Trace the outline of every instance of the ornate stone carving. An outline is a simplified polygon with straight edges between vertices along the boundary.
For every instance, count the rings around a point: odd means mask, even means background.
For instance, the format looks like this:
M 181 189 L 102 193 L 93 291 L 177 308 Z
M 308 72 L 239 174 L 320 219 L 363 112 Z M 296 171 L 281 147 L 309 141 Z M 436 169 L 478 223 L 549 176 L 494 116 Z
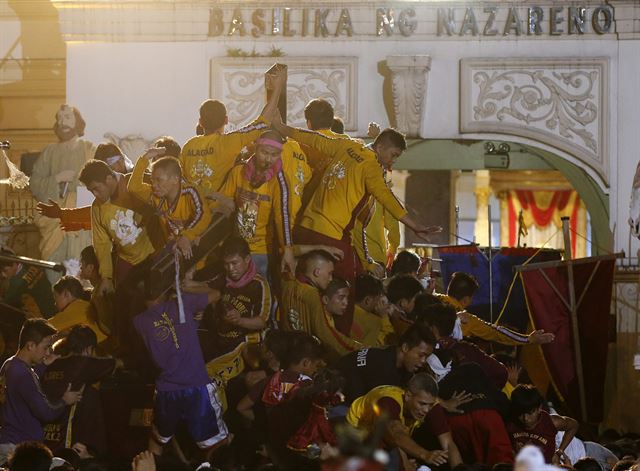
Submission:
M 608 187 L 609 172 L 608 151 L 608 58 L 580 59 L 565 58 L 493 59 L 463 59 L 461 66 L 461 132 L 486 132 L 518 135 L 531 138 L 556 147 L 573 155 L 596 171 Z
M 429 72 L 431 64 L 431 57 L 426 55 L 418 56 L 388 56 L 386 63 L 392 73 L 392 91 L 394 111 L 397 128 L 406 133 L 408 137 L 421 137 L 421 126 Z
M 304 108 L 308 101 L 315 98 L 324 98 L 334 106 L 335 114 L 343 119 L 347 130 L 357 130 L 356 90 L 357 76 L 357 58 L 343 57 L 280 57 L 276 58 L 214 58 L 211 63 L 211 96 L 224 102 L 227 107 L 230 124 L 234 127 L 239 127 L 248 123 L 257 116 L 265 102 L 264 81 L 264 72 L 275 62 L 288 64 L 287 101 L 288 113 L 287 120 L 291 125 L 305 127 Z
M 103 135 L 107 140 L 107 141 L 117 145 L 131 160 L 135 162 L 139 156 L 143 154 L 145 150 L 152 146 L 153 143 L 157 138 L 149 140 L 140 135 L 129 135 L 122 137 L 120 137 L 113 133 L 108 132 Z

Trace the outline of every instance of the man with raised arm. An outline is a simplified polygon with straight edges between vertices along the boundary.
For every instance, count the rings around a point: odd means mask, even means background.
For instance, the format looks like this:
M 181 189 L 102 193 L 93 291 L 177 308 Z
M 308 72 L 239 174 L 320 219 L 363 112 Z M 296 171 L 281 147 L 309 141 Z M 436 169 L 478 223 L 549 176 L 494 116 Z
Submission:
M 203 130 L 203 135 L 193 137 L 185 144 L 180 155 L 180 161 L 182 165 L 185 179 L 196 187 L 206 196 L 218 191 L 235 162 L 240 151 L 259 137 L 261 133 L 267 130 L 269 126 L 265 116 L 272 114 L 278 103 L 280 93 L 286 79 L 285 69 L 278 69 L 274 75 L 267 75 L 267 87 L 274 90 L 269 100 L 259 117 L 248 125 L 233 132 L 224 134 L 224 128 L 228 123 L 227 109 L 222 102 L 215 100 L 207 100 L 200 105 L 198 126 Z
M 419 234 L 424 235 L 440 231 L 439 227 L 432 226 L 426 227 L 413 220 L 389 188 L 384 178 L 384 170 L 390 168 L 406 148 L 405 136 L 393 129 L 386 129 L 376 138 L 371 149 L 353 140 L 331 138 L 318 133 L 284 125 L 278 117 L 274 116 L 273 126 L 281 133 L 292 138 L 300 143 L 314 148 L 331 159 L 324 172 L 322 182 L 312 196 L 300 219 L 299 225 L 294 233 L 295 242 L 302 244 L 321 244 L 333 246 L 342 249 L 345 256 L 341 262 L 336 264 L 336 274 L 350 282 L 354 280 L 358 264 L 351 242 L 351 231 L 356 217 L 372 196 L 394 217 Z

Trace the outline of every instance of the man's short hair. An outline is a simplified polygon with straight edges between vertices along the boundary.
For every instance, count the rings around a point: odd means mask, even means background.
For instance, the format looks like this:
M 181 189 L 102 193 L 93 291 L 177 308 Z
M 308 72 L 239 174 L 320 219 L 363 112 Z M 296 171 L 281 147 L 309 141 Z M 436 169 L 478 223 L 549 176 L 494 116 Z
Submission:
M 378 297 L 384 293 L 384 288 L 381 280 L 368 273 L 358 275 L 355 281 L 355 302 L 358 303 L 363 301 L 367 297 Z
M 326 289 L 322 293 L 323 296 L 327 296 L 329 298 L 333 297 L 339 290 L 345 288 L 349 289 L 350 285 L 347 281 L 341 278 L 334 277 L 328 284 Z
M 512 418 L 516 420 L 520 416 L 524 414 L 531 413 L 544 404 L 544 399 L 542 396 L 534 386 L 529 384 L 518 384 L 511 393 L 511 406 L 510 410 Z
M 324 350 L 321 344 L 316 338 L 305 332 L 295 332 L 289 340 L 287 350 L 283 357 L 281 368 L 286 369 L 292 365 L 300 363 L 305 358 L 313 360 L 320 359 L 324 354 Z
M 152 165 L 152 171 L 157 169 L 163 171 L 172 176 L 177 176 L 178 178 L 182 178 L 182 168 L 180 162 L 177 158 L 169 156 L 164 156 L 155 161 Z
M 85 163 L 79 175 L 79 179 L 85 186 L 89 186 L 90 184 L 95 182 L 100 183 L 105 183 L 108 176 L 115 178 L 115 173 L 105 161 L 92 159 Z
M 7 247 L 1 247 L 0 250 L 0 255 L 16 256 L 16 252 L 11 249 Z M 0 260 L 0 270 L 4 269 L 4 268 L 12 266 L 18 262 L 14 261 L 4 260 Z
M 591 457 L 586 456 L 580 459 L 574 463 L 573 468 L 577 471 L 603 471 L 603 468 L 597 460 Z
M 403 333 L 399 340 L 398 345 L 401 346 L 406 345 L 409 350 L 418 346 L 422 343 L 435 347 L 437 341 L 430 329 L 426 326 L 419 324 L 413 324 Z
M 73 276 L 69 275 L 65 275 L 58 280 L 53 286 L 54 291 L 59 294 L 63 293 L 64 291 L 68 291 L 71 295 L 77 299 L 83 299 L 85 295 L 84 289 L 79 279 Z
M 308 121 L 312 130 L 326 129 L 330 129 L 333 123 L 334 115 L 334 110 L 332 105 L 327 100 L 321 99 L 313 99 L 306 105 L 304 110 L 305 120 Z
M 447 287 L 447 294 L 456 300 L 460 300 L 467 296 L 472 297 L 478 289 L 479 285 L 476 279 L 471 275 L 464 272 L 454 272 Z
M 94 159 L 105 162 L 107 158 L 117 156 L 123 156 L 123 152 L 116 144 L 110 143 L 100 143 L 96 148 L 94 155 Z
M 425 392 L 435 398 L 438 396 L 438 386 L 436 380 L 432 376 L 427 373 L 417 373 L 408 381 L 406 389 L 412 393 Z
M 450 336 L 453 331 L 457 317 L 456 309 L 451 305 L 443 303 L 430 305 L 420 312 L 421 320 L 425 322 L 426 324 L 437 328 L 440 335 L 444 337 Z
M 99 262 L 93 246 L 89 245 L 82 250 L 80 254 L 80 261 L 87 265 L 93 265 L 95 269 L 99 269 Z
M 296 267 L 296 274 L 307 274 L 311 267 L 317 263 L 322 262 L 330 262 L 334 263 L 335 261 L 331 254 L 323 250 L 313 250 L 303 255 L 299 260 Z
M 392 265 L 391 270 L 391 275 L 411 274 L 417 272 L 420 267 L 422 262 L 420 256 L 412 252 L 404 250 L 397 254 Z
M 417 295 L 423 291 L 423 286 L 416 278 L 410 275 L 399 275 L 392 278 L 387 288 L 387 297 L 391 303 L 396 304 L 403 299 L 410 301 Z
M 415 302 L 414 311 L 417 317 L 420 318 L 422 312 L 426 311 L 430 306 L 439 304 L 443 304 L 443 302 L 439 297 L 432 294 L 426 292 L 422 292 L 416 297 Z
M 221 255 L 223 258 L 230 257 L 237 255 L 244 258 L 250 255 L 250 249 L 249 245 L 245 239 L 241 237 L 237 236 L 231 236 L 226 239 L 222 245 L 221 250 Z
M 57 330 L 49 323 L 44 319 L 39 318 L 37 319 L 28 319 L 24 322 L 19 335 L 19 349 L 24 348 L 29 341 L 33 342 L 37 345 L 45 338 L 56 334 Z
M 49 471 L 53 457 L 52 453 L 43 443 L 33 442 L 24 442 L 18 445 L 12 454 L 8 461 L 8 466 L 10 471 Z
M 66 337 L 56 342 L 53 348 L 55 354 L 63 356 L 74 354 L 80 355 L 86 348 L 93 347 L 97 347 L 97 334 L 87 325 L 80 324 L 72 327 Z
M 344 122 L 340 117 L 334 117 L 332 123 L 330 130 L 335 133 L 340 134 L 344 134 L 345 127 Z
M 405 151 L 407 147 L 405 136 L 400 132 L 395 129 L 391 128 L 386 128 L 378 135 L 374 141 L 373 146 L 375 147 L 378 145 L 388 146 L 390 145 L 399 149 L 402 151 Z
M 158 148 L 166 148 L 165 156 L 179 158 L 181 151 L 181 147 L 177 141 L 173 138 L 169 136 L 162 136 L 153 143 L 153 147 Z
M 199 110 L 200 121 L 206 132 L 212 132 L 225 125 L 227 115 L 227 111 L 225 106 L 221 101 L 209 99 L 202 103 Z

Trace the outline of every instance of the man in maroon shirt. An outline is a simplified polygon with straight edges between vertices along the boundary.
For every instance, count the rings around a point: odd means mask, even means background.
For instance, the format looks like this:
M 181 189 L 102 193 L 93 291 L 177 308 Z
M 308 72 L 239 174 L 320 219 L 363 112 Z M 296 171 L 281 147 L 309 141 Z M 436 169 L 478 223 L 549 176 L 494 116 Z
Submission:
M 472 401 L 458 414 L 449 414 L 448 419 L 454 440 L 459 449 L 465 463 L 479 462 L 492 466 L 498 463 L 513 463 L 513 454 L 504 424 L 498 412 L 487 403 L 487 394 L 482 394 L 482 398 Z M 455 340 L 451 337 L 456 319 L 456 310 L 451 306 L 439 303 L 427 306 L 421 318 L 430 327 L 440 346 L 440 355 L 447 355 L 452 358 L 453 370 L 441 382 L 458 372 L 463 374 L 462 380 L 465 390 L 469 392 L 468 386 L 474 387 L 479 380 L 487 383 L 485 389 L 493 391 L 497 394 L 505 386 L 508 374 L 505 366 L 493 358 L 487 355 L 475 345 L 468 342 Z M 465 376 L 467 370 L 476 370 L 479 377 Z
M 507 424 L 507 428 L 515 453 L 525 446 L 530 444 L 538 447 L 543 454 L 547 463 L 552 463 L 556 465 L 565 464 L 571 465 L 571 460 L 565 455 L 565 450 L 575 435 L 578 429 L 578 422 L 574 419 L 549 413 L 543 409 L 544 399 L 533 385 L 520 384 L 513 391 L 511 397 L 511 419 Z M 557 449 L 555 439 L 558 431 L 565 431 L 562 441 Z

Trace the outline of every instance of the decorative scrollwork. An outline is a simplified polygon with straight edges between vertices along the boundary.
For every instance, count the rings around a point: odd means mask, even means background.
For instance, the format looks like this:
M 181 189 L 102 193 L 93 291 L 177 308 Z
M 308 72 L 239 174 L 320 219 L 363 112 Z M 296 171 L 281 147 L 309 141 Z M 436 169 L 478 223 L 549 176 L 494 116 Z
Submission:
M 501 122 L 509 118 L 526 124 L 543 123 L 546 128 L 557 133 L 564 138 L 572 140 L 576 137 L 580 139 L 583 145 L 598 154 L 598 143 L 594 134 L 586 127 L 598 118 L 598 107 L 594 100 L 594 89 L 597 85 L 598 73 L 594 71 L 549 72 L 541 70 L 530 71 L 526 70 L 508 70 L 503 72 L 492 72 L 478 71 L 473 76 L 473 81 L 480 87 L 476 104 L 473 108 L 475 120 L 484 120 L 494 117 Z
M 333 105 L 336 115 L 342 117 L 349 129 L 355 128 L 355 84 L 356 62 L 355 58 L 342 58 L 338 60 L 332 57 L 312 57 L 298 58 L 283 58 L 282 60 L 288 67 L 287 94 L 287 120 L 291 125 L 306 127 L 306 121 L 304 117 L 304 108 L 311 99 L 318 98 L 325 99 Z M 264 71 L 271 63 L 260 58 L 249 62 L 243 59 L 224 58 L 212 60 L 212 95 L 226 103 L 230 123 L 232 128 L 244 126 L 257 116 L 265 102 L 264 79 Z
M 111 132 L 107 132 L 102 136 L 108 141 L 118 146 L 122 151 L 126 155 L 134 160 L 144 153 L 145 150 L 152 146 L 153 143 L 157 138 L 149 140 L 140 135 L 136 135 L 132 134 L 121 137 Z

